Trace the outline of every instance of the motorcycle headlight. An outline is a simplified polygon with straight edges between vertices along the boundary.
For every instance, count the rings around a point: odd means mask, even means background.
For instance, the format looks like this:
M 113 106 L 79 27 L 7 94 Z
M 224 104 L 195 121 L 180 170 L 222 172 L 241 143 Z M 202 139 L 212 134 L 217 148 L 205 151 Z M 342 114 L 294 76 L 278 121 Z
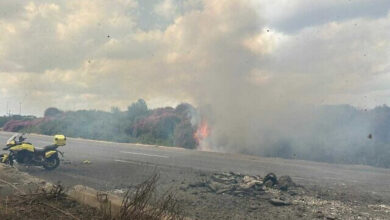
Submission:
M 7 145 L 8 146 L 15 145 L 15 141 L 14 140 L 7 142 L 6 146 Z

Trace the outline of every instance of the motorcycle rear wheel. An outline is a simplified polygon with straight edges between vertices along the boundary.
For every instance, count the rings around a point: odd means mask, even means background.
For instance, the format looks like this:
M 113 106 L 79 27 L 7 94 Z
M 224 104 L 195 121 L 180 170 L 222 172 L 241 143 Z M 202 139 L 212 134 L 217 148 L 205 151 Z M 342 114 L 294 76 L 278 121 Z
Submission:
M 57 157 L 53 157 L 45 159 L 45 164 L 44 162 L 43 167 L 47 170 L 53 170 L 57 168 L 60 164 L 60 159 Z

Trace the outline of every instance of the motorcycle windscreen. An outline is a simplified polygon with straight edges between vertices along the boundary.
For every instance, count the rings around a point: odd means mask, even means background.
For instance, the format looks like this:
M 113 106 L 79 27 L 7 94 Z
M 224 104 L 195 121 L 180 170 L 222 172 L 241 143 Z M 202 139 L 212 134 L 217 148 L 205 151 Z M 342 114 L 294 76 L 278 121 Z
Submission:
M 6 143 L 7 145 L 11 144 L 11 142 L 15 140 L 15 138 L 20 134 L 15 134 L 10 138 L 8 139 Z

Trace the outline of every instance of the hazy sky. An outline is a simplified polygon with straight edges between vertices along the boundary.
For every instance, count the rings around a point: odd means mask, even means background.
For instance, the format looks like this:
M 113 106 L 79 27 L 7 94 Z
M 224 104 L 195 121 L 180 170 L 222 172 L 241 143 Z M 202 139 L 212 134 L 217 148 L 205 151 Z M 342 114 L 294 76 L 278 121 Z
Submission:
M 42 0 L 36 1 L 0 0 L 0 111 L 5 113 L 7 101 L 13 112 L 19 112 L 19 102 L 23 102 L 23 113 L 41 115 L 45 107 L 54 106 L 67 110 L 82 109 L 99 109 L 108 110 L 113 106 L 125 107 L 142 96 L 151 106 L 172 105 L 185 101 L 198 105 L 209 105 L 222 99 L 227 101 L 237 95 L 232 101 L 243 106 L 251 102 L 240 102 L 240 97 L 249 97 L 252 102 L 277 102 L 285 103 L 296 102 L 314 104 L 352 104 L 363 108 L 390 103 L 390 0 L 275 0 L 271 1 L 263 0 L 138 0 Z

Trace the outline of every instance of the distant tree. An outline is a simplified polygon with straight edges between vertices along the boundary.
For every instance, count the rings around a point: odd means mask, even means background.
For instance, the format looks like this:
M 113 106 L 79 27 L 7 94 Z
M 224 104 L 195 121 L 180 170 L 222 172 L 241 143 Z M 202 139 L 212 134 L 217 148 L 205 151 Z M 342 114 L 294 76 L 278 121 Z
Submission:
M 138 117 L 146 115 L 148 112 L 148 108 L 146 103 L 143 99 L 139 99 L 137 102 L 130 104 L 132 105 L 128 107 L 128 115 L 131 121 L 135 120 Z
M 189 120 L 184 120 L 186 121 L 183 121 L 179 124 L 176 127 L 174 131 L 174 140 L 173 142 L 175 146 L 178 146 L 186 148 L 193 149 L 196 147 L 197 143 L 194 137 L 195 130 L 191 124 Z
M 172 114 L 166 114 L 162 116 L 161 116 L 153 123 L 154 125 L 151 130 L 154 137 L 161 139 L 168 139 L 172 137 L 176 126 L 180 121 L 180 120 L 176 115 Z
M 119 107 L 115 106 L 113 107 L 111 107 L 111 113 L 116 114 L 120 113 L 120 111 Z
M 55 117 L 63 113 L 62 111 L 56 108 L 52 107 L 48 108 L 47 108 L 44 113 L 44 117 Z
M 182 103 L 178 105 L 175 110 L 176 113 L 184 118 L 190 118 L 196 113 L 196 109 L 191 105 L 187 103 Z

